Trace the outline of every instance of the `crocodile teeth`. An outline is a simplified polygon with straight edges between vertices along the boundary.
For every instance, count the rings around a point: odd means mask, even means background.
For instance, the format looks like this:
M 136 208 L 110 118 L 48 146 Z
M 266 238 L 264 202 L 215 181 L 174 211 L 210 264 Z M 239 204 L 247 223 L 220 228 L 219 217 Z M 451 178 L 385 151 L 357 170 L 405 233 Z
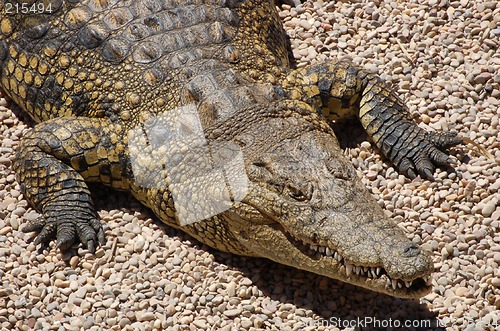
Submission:
M 380 279 L 381 275 L 385 279 L 386 287 L 392 287 L 395 291 L 397 288 L 402 289 L 404 285 L 404 287 L 409 288 L 412 286 L 413 281 L 405 281 L 397 279 L 392 279 L 387 275 L 382 273 L 382 267 L 373 267 L 359 266 L 352 264 L 348 263 L 344 261 L 344 265 L 346 269 L 346 276 L 350 276 L 354 274 L 367 277 L 374 279 Z M 303 245 L 314 251 L 318 252 L 331 257 L 339 262 L 343 262 L 343 257 L 336 251 L 328 247 L 324 246 L 315 245 L 309 244 L 305 241 L 301 241 Z M 423 278 L 427 286 L 432 285 L 432 279 L 429 275 L 428 277 Z
M 305 241 L 301 240 L 300 242 L 305 246 L 312 250 L 326 255 L 327 256 L 333 256 L 337 261 L 341 261 L 342 257 L 334 250 L 328 247 L 310 244 Z M 299 240 L 296 241 L 299 242 Z
M 352 274 L 353 269 L 353 265 L 351 264 L 346 263 L 345 265 L 346 269 L 346 275 L 349 276 Z

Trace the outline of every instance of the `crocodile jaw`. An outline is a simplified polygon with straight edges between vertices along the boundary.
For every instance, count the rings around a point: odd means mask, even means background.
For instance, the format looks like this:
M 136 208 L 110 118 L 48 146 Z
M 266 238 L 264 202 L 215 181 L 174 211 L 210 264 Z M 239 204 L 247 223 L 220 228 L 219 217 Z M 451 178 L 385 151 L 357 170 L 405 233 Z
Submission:
M 316 246 L 305 244 L 296 240 L 279 225 L 275 224 L 254 224 L 247 227 L 241 228 L 235 232 L 241 244 L 245 246 L 249 251 L 258 252 L 258 256 L 267 258 L 276 262 L 321 275 L 374 291 L 401 298 L 416 298 L 423 297 L 431 291 L 431 270 L 432 262 L 429 253 L 425 251 L 421 251 L 419 259 L 422 265 L 427 266 L 411 280 L 406 280 L 391 278 L 381 266 L 365 267 L 367 272 L 363 271 L 362 267 L 358 269 L 356 265 L 348 262 L 338 253 L 331 250 L 327 252 Z

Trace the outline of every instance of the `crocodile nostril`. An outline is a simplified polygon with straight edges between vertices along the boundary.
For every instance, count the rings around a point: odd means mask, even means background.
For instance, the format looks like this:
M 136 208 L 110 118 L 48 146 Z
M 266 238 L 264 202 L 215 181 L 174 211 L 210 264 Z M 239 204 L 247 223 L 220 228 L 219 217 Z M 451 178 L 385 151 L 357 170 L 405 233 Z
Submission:
M 419 255 L 420 251 L 420 247 L 413 243 L 409 243 L 404 246 L 404 251 L 403 249 L 404 256 L 409 258 L 412 257 Z

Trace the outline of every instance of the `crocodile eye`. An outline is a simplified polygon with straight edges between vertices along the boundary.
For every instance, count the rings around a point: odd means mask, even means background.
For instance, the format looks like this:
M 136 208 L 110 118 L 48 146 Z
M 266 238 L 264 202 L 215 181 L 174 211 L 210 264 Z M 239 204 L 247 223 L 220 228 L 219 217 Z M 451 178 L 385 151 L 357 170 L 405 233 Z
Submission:
M 351 179 L 349 177 L 349 175 L 345 172 L 336 171 L 334 172 L 333 173 L 334 177 L 338 179 L 347 180 Z
M 289 196 L 298 201 L 305 201 L 309 199 L 307 195 L 299 189 L 298 189 L 294 187 L 289 187 Z

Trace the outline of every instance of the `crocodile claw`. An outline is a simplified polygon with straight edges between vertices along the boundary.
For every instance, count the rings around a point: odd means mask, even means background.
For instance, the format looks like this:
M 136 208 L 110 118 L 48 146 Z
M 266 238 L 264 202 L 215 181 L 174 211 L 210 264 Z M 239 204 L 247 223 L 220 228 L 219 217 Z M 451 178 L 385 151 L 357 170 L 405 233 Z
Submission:
M 35 245 L 43 244 L 46 245 L 55 238 L 57 238 L 56 247 L 64 251 L 70 248 L 75 242 L 80 241 L 91 253 L 95 253 L 97 247 L 106 243 L 104 232 L 99 220 L 95 219 L 87 220 L 77 219 L 79 220 L 65 220 L 55 221 L 41 217 L 32 221 L 31 221 L 22 228 L 22 232 L 27 233 L 34 232 L 38 232 L 34 242 Z
M 419 175 L 424 178 L 434 181 L 435 179 L 433 175 L 435 169 L 435 165 L 440 165 L 458 164 L 453 159 L 441 150 L 462 143 L 463 139 L 454 133 L 424 132 L 417 144 L 416 143 L 407 147 L 407 153 L 397 162 L 395 162 L 399 171 L 411 179 L 415 178 Z

